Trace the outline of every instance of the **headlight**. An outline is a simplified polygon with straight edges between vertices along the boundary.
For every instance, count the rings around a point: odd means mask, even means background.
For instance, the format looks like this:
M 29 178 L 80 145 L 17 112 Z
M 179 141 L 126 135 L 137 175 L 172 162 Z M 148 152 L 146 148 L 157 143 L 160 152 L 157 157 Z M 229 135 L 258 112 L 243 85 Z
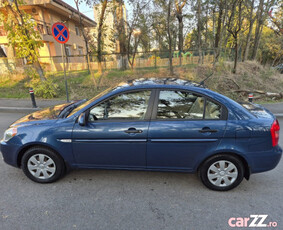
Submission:
M 3 141 L 6 142 L 8 141 L 17 134 L 17 128 L 10 128 L 5 131 Z

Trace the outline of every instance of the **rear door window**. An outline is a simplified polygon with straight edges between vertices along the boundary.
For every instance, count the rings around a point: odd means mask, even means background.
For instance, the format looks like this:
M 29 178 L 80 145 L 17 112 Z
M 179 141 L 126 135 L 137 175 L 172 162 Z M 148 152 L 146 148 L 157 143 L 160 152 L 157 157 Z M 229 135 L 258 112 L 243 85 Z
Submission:
M 159 99 L 158 103 L 156 119 L 187 119 L 185 120 L 192 119 L 221 119 L 222 111 L 222 106 L 205 97 L 186 91 L 161 90 L 159 95 Z

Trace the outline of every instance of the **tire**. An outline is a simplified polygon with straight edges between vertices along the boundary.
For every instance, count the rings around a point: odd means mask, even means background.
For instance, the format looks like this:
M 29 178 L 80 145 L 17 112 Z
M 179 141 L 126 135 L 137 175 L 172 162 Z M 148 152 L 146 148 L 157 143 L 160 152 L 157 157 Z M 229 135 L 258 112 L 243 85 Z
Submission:
M 199 175 L 203 184 L 208 188 L 213 190 L 220 191 L 227 191 L 232 189 L 236 187 L 240 184 L 243 179 L 244 175 L 244 167 L 242 162 L 236 157 L 232 155 L 223 154 L 219 154 L 211 157 L 204 162 L 201 166 L 199 170 Z
M 65 166 L 63 160 L 53 151 L 49 149 L 42 147 L 35 147 L 27 150 L 23 156 L 21 162 L 21 166 L 24 173 L 27 177 L 35 182 L 42 183 L 51 183 L 56 181 L 64 175 L 65 170 Z

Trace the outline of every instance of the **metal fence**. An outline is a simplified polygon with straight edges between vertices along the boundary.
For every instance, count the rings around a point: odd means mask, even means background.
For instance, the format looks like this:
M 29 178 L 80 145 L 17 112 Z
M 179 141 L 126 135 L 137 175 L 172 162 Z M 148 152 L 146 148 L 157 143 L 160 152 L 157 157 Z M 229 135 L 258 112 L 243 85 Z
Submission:
M 129 55 L 130 61 L 132 63 L 132 66 L 129 64 L 127 55 L 125 54 L 123 55 L 117 53 L 107 54 L 102 55 L 102 68 L 105 70 L 119 69 L 121 65 L 122 55 L 125 59 L 128 64 L 128 68 L 138 69 L 139 68 L 161 68 L 169 66 L 169 51 L 152 51 L 150 52 L 137 52 L 135 56 L 134 62 L 132 62 L 133 55 Z M 91 69 L 96 71 L 98 68 L 98 61 L 96 56 L 77 55 L 65 56 L 65 66 L 67 71 L 84 70 L 88 68 L 88 62 Z M 198 64 L 199 60 L 199 55 L 198 51 L 194 50 L 188 50 L 180 54 L 179 50 L 172 53 L 173 57 L 173 66 L 181 66 L 185 65 Z M 25 59 L 9 58 L 0 58 L 0 73 L 10 72 L 14 70 L 23 71 L 25 67 L 29 65 Z M 45 71 L 52 72 L 63 71 L 63 62 L 62 56 L 50 56 L 48 57 L 39 57 L 39 61 L 44 70 Z M 205 64 L 209 64 L 213 62 L 214 58 L 214 49 L 204 50 L 203 49 L 201 57 L 201 63 Z M 221 58 L 225 60 L 230 60 L 232 56 L 231 50 L 226 50 L 221 52 Z

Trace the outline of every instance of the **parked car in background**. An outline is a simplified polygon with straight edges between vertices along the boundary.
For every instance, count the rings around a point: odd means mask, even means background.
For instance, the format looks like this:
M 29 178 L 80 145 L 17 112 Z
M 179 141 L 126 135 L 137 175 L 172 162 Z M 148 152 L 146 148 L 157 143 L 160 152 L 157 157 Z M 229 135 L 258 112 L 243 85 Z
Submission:
M 240 104 L 218 93 L 214 92 L 199 85 L 182 79 L 167 78 L 165 79 L 140 79 L 127 82 L 108 90 L 90 100 L 45 109 L 28 115 L 13 123 L 5 133 L 0 145 L 5 163 L 21 168 L 28 178 L 36 182 L 45 183 L 54 182 L 64 175 L 67 169 L 85 168 L 106 169 L 116 169 L 162 171 L 171 171 L 197 173 L 204 185 L 211 189 L 221 191 L 229 190 L 239 185 L 244 178 L 249 179 L 251 174 L 272 170 L 279 162 L 283 151 L 278 145 L 280 126 L 274 115 L 264 108 L 250 103 Z
M 281 64 L 280 64 L 274 67 L 273 68 L 277 70 L 282 74 L 283 74 L 283 63 Z

